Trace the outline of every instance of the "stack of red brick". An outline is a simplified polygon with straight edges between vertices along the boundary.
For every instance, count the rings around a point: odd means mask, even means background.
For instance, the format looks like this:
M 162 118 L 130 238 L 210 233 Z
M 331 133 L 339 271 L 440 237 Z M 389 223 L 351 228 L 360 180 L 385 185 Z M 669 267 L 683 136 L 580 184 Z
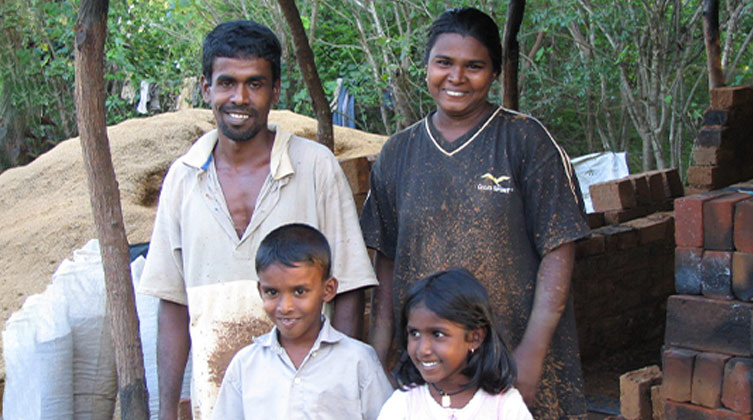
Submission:
M 665 338 L 663 392 L 666 399 L 666 420 L 722 419 L 739 420 L 753 420 L 753 291 L 753 180 L 727 189 L 688 196 L 675 201 L 675 239 L 677 246 L 675 253 L 675 286 L 677 294 L 668 299 Z
M 638 218 L 659 211 L 671 210 L 673 199 L 684 195 L 683 185 L 676 169 L 665 169 L 646 172 L 632 175 L 619 179 L 594 184 L 589 187 L 592 202 L 595 212 L 589 214 L 589 222 L 592 228 L 598 227 L 606 224 L 611 225 Z
M 749 161 L 753 153 L 753 109 L 753 85 L 717 88 L 711 91 L 711 108 L 704 113 L 703 126 L 696 139 L 693 152 L 693 165 L 688 168 L 688 191 L 692 194 L 714 190 L 753 177 L 753 164 Z

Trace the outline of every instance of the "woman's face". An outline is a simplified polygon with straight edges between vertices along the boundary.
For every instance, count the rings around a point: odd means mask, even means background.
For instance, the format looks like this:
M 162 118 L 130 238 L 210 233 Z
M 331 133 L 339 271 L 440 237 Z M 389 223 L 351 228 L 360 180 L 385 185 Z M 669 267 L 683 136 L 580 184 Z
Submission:
M 494 72 L 490 55 L 486 47 L 472 36 L 465 36 L 455 33 L 446 33 L 439 36 L 431 49 L 426 69 L 427 75 L 427 88 L 434 99 L 440 112 L 456 119 L 474 115 L 474 112 L 484 109 L 491 85 L 497 76 Z

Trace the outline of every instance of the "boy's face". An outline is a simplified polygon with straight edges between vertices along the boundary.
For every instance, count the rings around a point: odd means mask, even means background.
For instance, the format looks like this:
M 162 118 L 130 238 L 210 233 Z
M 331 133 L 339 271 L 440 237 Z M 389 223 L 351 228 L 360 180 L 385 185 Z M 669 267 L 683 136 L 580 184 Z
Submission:
M 258 289 L 262 298 L 264 310 L 278 328 L 280 344 L 285 348 L 289 346 L 312 346 L 318 335 L 321 327 L 321 313 L 323 303 L 331 301 L 335 297 L 337 289 L 337 280 L 332 277 L 322 281 L 323 271 L 318 267 L 301 262 L 297 267 L 289 267 L 279 264 L 271 265 L 259 273 Z

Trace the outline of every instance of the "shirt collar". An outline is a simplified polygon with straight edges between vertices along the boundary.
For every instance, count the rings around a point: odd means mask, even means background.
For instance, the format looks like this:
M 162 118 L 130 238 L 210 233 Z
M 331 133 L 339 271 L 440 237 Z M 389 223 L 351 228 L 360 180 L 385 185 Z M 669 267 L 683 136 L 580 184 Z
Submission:
M 332 344 L 342 340 L 345 336 L 333 327 L 326 316 L 322 315 L 322 327 L 313 346 L 309 352 L 316 351 L 320 348 L 321 343 Z M 279 343 L 278 334 L 278 329 L 275 325 L 270 332 L 255 339 L 254 342 L 263 347 L 267 347 L 280 352 L 285 351 Z
M 275 132 L 275 137 L 270 157 L 270 172 L 275 180 L 278 180 L 295 173 L 289 153 L 289 146 L 292 134 L 283 130 L 276 124 L 271 123 L 267 125 L 269 130 Z M 206 171 L 212 159 L 212 153 L 218 140 L 218 131 L 215 129 L 204 134 L 195 142 L 184 156 L 183 161 L 186 165 Z

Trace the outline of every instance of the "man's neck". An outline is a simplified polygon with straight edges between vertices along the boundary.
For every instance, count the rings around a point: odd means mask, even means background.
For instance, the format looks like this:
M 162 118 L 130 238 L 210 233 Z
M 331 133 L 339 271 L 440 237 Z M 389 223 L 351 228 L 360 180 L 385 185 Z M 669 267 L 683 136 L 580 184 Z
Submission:
M 250 165 L 255 166 L 266 165 L 269 161 L 275 137 L 275 132 L 265 129 L 257 134 L 254 138 L 240 142 L 231 140 L 226 137 L 220 132 L 217 144 L 213 153 L 216 160 L 217 165 L 234 167 L 238 167 Z

